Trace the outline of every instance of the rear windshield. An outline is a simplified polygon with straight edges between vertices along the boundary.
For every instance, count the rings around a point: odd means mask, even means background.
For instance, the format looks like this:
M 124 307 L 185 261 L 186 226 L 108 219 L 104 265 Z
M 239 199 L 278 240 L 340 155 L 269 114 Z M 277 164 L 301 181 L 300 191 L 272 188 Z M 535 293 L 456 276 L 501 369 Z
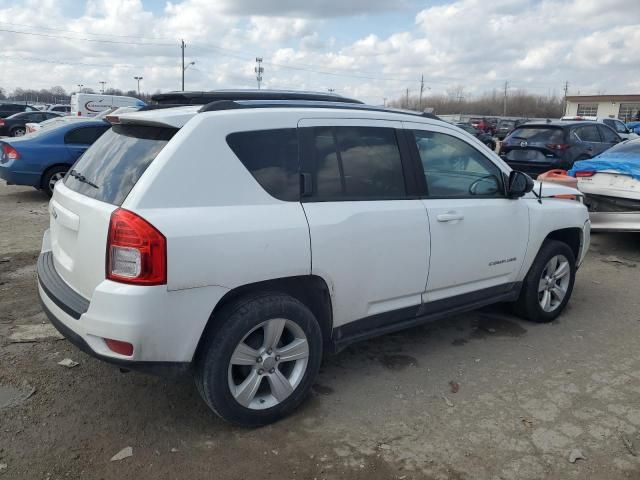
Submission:
M 515 129 L 509 136 L 509 139 L 526 140 L 530 143 L 563 143 L 564 137 L 563 129 L 559 128 L 541 127 L 524 127 Z
M 76 163 L 64 180 L 66 186 L 77 192 L 100 201 L 120 206 L 151 163 L 178 130 L 173 128 L 124 125 L 115 125 L 92 145 Z

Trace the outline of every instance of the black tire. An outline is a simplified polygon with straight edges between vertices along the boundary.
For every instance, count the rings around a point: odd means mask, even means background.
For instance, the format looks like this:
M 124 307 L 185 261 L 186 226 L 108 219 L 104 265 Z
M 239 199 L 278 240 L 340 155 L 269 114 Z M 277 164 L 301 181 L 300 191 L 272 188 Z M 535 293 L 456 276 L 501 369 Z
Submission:
M 215 316 L 215 324 L 205 332 L 205 336 L 196 356 L 195 369 L 195 379 L 198 390 L 205 402 L 215 413 L 228 422 L 247 427 L 258 427 L 272 423 L 290 414 L 296 409 L 309 393 L 319 370 L 322 358 L 323 346 L 322 334 L 316 318 L 304 304 L 289 295 L 275 292 L 269 292 L 256 295 L 243 297 L 223 307 Z M 248 334 L 265 322 L 273 319 L 285 319 L 294 323 L 305 334 L 308 345 L 308 354 L 306 368 L 302 374 L 298 384 L 288 396 L 271 407 L 261 409 L 249 408 L 243 405 L 234 397 L 230 383 L 230 362 L 235 350 Z M 260 380 L 260 389 L 267 388 L 271 391 L 271 379 Z M 249 371 L 258 367 L 246 366 Z
M 53 194 L 54 179 L 60 176 L 60 174 L 65 174 L 69 170 L 68 166 L 59 165 L 50 168 L 43 174 L 40 188 L 45 192 L 48 197 L 51 197 Z
M 518 315 L 528 320 L 540 323 L 544 323 L 551 322 L 561 314 L 571 296 L 575 280 L 576 269 L 574 253 L 566 243 L 554 240 L 545 240 L 524 281 L 520 295 L 515 304 L 515 310 Z M 559 255 L 564 256 L 568 262 L 569 272 L 568 271 L 569 279 L 565 295 L 561 302 L 551 311 L 545 311 L 542 306 L 540 297 L 539 286 L 548 263 L 552 258 Z
M 24 136 L 26 133 L 26 127 L 14 127 L 10 132 L 10 136 L 13 137 L 17 137 Z

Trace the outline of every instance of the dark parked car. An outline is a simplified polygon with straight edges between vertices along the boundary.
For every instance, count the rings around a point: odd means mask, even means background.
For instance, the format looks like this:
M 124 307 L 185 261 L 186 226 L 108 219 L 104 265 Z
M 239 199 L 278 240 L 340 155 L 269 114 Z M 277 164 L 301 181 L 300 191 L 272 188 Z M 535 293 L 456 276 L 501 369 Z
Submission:
M 549 121 L 551 122 L 528 123 L 516 128 L 505 139 L 500 148 L 500 156 L 515 170 L 524 171 L 535 178 L 539 174 L 554 168 L 569 170 L 575 161 L 588 159 L 601 153 L 616 144 L 622 141 L 621 137 L 611 128 L 603 124 L 592 122 L 585 122 Z
M 492 135 L 481 130 L 469 124 L 463 123 L 459 123 L 455 125 L 462 129 L 475 136 L 492 150 L 495 150 L 496 146 L 496 142 L 493 139 Z
M 499 121 L 497 125 L 496 136 L 499 140 L 504 140 L 505 137 L 515 128 L 526 122 L 526 120 L 522 119 L 513 120 L 511 119 L 505 119 Z
M 36 108 L 28 105 L 22 104 L 4 103 L 0 103 L 0 118 L 5 118 L 19 112 L 25 112 L 38 111 Z
M 37 111 L 33 112 L 23 112 L 14 114 L 4 119 L 0 119 L 0 136 L 5 136 L 18 137 L 26 134 L 26 123 L 39 123 L 62 115 L 61 113 L 44 111 L 46 112 L 41 112 Z

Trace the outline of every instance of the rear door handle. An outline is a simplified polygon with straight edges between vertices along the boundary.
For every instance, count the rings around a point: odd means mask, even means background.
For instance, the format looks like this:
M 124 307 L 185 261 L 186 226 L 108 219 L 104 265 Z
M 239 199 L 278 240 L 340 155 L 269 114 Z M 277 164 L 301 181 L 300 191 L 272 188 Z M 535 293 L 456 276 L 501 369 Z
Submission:
M 464 218 L 463 214 L 462 214 L 458 212 L 453 211 L 437 215 L 436 219 L 440 222 L 450 222 L 454 221 L 463 220 Z

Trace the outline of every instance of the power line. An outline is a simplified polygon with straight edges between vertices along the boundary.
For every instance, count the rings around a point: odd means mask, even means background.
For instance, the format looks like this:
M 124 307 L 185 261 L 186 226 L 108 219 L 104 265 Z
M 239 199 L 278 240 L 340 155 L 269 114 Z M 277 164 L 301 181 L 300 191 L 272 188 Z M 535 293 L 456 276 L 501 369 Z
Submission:
M 102 36 L 124 38 L 135 38 L 141 40 L 162 40 L 175 41 L 175 39 L 167 37 L 141 37 L 137 35 L 127 35 L 108 33 L 110 34 L 87 32 L 75 30 L 51 27 L 45 26 L 24 24 L 11 22 L 0 22 L 0 25 L 18 26 L 23 27 L 42 30 L 46 30 L 57 31 L 80 34 L 87 35 L 98 36 Z
M 145 46 L 170 46 L 172 47 L 176 44 L 170 43 L 159 43 L 143 42 L 121 41 L 102 39 L 83 38 L 49 34 L 44 33 L 28 32 L 0 28 L 0 32 L 12 33 L 17 34 L 36 36 L 50 38 L 86 41 L 91 42 L 114 44 L 134 45 Z

